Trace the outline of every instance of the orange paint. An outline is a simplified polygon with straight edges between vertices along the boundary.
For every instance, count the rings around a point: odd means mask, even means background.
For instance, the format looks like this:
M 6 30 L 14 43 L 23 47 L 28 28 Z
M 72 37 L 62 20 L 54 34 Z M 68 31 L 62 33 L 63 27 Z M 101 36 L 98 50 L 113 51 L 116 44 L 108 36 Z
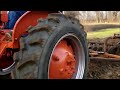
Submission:
M 40 18 L 43 18 L 44 19 L 48 16 L 49 12 L 47 11 L 28 11 L 22 15 L 17 21 L 13 29 L 12 41 L 13 45 L 12 44 L 11 48 L 19 48 L 19 40 L 22 34 L 25 33 L 25 32 L 28 28 L 30 26 L 35 26 L 37 24 L 37 20 Z
M 8 57 L 6 57 L 6 54 L 8 53 L 9 55 L 9 52 L 7 52 L 6 53 L 7 48 L 9 48 L 13 49 L 13 53 L 14 51 L 14 49 L 19 49 L 19 40 L 23 33 L 25 33 L 29 26 L 35 26 L 37 24 L 37 20 L 40 18 L 41 18 L 45 19 L 48 15 L 48 14 L 52 12 L 46 11 L 28 11 L 22 15 L 17 21 L 15 24 L 15 25 L 12 31 L 12 41 L 7 41 L 6 35 L 5 33 L 9 32 L 12 30 L 7 30 L 3 29 L 5 30 L 0 30 L 0 67 L 3 68 L 7 67 L 7 66 L 11 65 L 12 61 L 13 62 L 12 58 Z M 0 19 L 2 22 L 0 24 L 0 27 L 2 28 L 3 26 L 2 27 L 3 23 L 8 21 L 8 18 L 7 11 L 1 11 Z
M 50 61 L 49 76 L 50 79 L 70 79 L 74 73 L 75 71 L 75 65 L 76 61 L 74 57 L 73 51 L 71 47 L 72 46 L 68 46 L 66 41 L 64 40 L 62 40 L 56 47 L 53 53 L 52 57 Z
M 1 11 L 1 21 L 4 22 L 8 22 L 8 16 L 7 11 Z

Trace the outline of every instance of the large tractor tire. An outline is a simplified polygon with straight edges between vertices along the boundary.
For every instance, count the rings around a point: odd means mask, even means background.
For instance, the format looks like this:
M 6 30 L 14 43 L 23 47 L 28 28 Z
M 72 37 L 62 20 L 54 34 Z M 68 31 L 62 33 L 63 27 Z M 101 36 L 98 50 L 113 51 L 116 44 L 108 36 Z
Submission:
M 88 60 L 88 51 L 87 47 L 86 34 L 83 29 L 83 27 L 76 19 L 66 16 L 62 14 L 52 13 L 54 14 L 49 14 L 47 18 L 45 20 L 41 19 L 38 20 L 38 24 L 35 26 L 31 28 L 29 28 L 28 33 L 29 33 L 28 36 L 24 37 L 21 37 L 20 42 L 20 51 L 14 54 L 14 59 L 19 61 L 15 68 L 12 72 L 12 78 L 15 79 L 84 79 L 86 75 Z

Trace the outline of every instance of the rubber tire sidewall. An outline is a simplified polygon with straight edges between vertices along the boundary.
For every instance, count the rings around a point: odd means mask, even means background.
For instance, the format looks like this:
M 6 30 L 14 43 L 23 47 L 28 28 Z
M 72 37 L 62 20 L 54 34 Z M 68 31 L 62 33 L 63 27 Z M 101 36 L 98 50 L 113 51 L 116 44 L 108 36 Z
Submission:
M 69 33 L 71 33 L 77 36 L 78 38 L 81 42 L 83 46 L 83 49 L 85 53 L 85 68 L 83 78 L 84 80 L 86 77 L 87 70 L 88 60 L 88 55 L 87 44 L 85 35 L 82 29 L 81 31 L 80 28 L 75 26 L 75 25 L 70 24 L 72 25 L 67 24 L 69 25 L 65 25 L 56 30 L 54 30 L 54 31 L 47 41 L 46 42 L 46 43 L 43 50 L 42 54 L 39 61 L 39 65 L 38 76 L 39 79 L 48 79 L 48 68 L 51 54 L 53 50 L 53 49 L 60 38 L 65 35 Z

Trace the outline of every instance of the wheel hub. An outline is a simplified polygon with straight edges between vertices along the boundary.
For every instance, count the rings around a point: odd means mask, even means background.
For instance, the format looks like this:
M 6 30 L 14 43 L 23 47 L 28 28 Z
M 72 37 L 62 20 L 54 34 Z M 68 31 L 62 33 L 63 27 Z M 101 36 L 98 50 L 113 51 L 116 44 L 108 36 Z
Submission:
M 75 66 L 76 60 L 75 60 L 73 51 L 71 46 L 66 44 L 68 43 L 64 40 L 63 40 L 58 43 L 60 44 L 58 44 L 53 52 L 50 62 L 49 74 L 49 78 L 52 79 L 70 79 L 75 72 Z

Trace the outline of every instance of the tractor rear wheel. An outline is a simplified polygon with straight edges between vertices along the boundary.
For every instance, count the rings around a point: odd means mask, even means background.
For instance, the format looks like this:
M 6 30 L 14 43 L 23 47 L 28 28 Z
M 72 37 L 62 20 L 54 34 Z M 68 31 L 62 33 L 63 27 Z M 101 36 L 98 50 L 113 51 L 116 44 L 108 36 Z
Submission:
M 49 14 L 47 18 L 45 20 L 41 19 L 38 20 L 38 24 L 34 27 L 30 28 L 28 31 L 29 35 L 25 37 L 21 37 L 20 42 L 20 51 L 14 54 L 14 59 L 19 60 L 18 64 L 12 72 L 12 78 L 15 79 L 81 79 L 85 78 L 86 74 L 87 67 L 88 61 L 88 51 L 87 47 L 86 34 L 83 29 L 83 27 L 76 19 L 68 17 L 62 14 L 58 14 L 54 13 L 53 14 Z

